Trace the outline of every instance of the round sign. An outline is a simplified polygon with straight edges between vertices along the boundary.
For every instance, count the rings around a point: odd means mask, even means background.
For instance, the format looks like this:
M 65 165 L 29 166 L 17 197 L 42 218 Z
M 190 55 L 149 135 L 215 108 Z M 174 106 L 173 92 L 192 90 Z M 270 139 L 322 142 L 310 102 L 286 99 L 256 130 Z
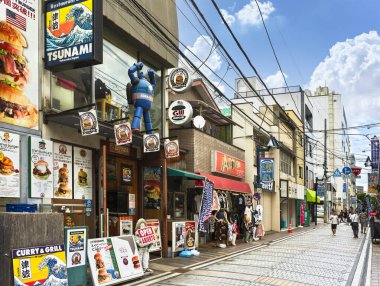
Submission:
M 342 169 L 342 173 L 346 175 L 352 174 L 351 173 L 351 168 L 349 167 L 345 167 Z
M 254 193 L 253 198 L 254 200 L 259 201 L 261 199 L 261 195 L 258 193 Z
M 169 108 L 168 112 L 169 120 L 173 123 L 178 125 L 182 125 L 188 123 L 192 118 L 193 114 L 193 110 L 191 105 L 189 102 L 182 100 L 177 100 L 173 102 L 172 102 Z
M 195 117 L 194 116 L 193 122 L 194 126 L 199 129 L 202 129 L 205 125 L 206 122 L 204 118 L 200 115 L 199 115 Z
M 169 75 L 168 83 L 170 88 L 174 91 L 178 93 L 182 93 L 184 92 L 191 86 L 192 82 L 191 76 L 188 70 L 184 68 L 174 68 Z

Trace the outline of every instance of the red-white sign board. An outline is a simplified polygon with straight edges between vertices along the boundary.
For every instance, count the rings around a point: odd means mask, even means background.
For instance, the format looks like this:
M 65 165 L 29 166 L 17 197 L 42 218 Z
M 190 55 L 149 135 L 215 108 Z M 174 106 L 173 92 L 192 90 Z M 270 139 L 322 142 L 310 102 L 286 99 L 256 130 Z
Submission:
M 360 175 L 362 168 L 356 167 L 355 168 L 351 168 L 352 172 L 354 175 L 356 177 Z
M 151 244 L 155 242 L 156 241 L 156 237 L 154 231 L 152 227 L 146 227 L 138 230 L 138 234 L 140 238 L 140 242 L 143 246 Z

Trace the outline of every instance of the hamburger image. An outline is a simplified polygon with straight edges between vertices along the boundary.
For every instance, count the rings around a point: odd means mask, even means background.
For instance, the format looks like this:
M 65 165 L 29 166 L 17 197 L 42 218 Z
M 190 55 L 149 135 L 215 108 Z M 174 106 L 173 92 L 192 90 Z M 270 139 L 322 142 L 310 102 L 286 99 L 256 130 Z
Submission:
M 83 122 L 83 126 L 85 129 L 89 129 L 92 128 L 93 124 L 90 118 L 89 117 L 85 117 L 87 118 L 84 118 Z
M 87 173 L 81 169 L 80 170 L 78 173 L 78 182 L 79 186 L 86 187 L 84 186 L 88 186 L 87 179 Z
M 69 197 L 71 194 L 71 189 L 69 187 L 67 183 L 60 183 L 59 187 L 58 188 L 55 192 L 55 195 L 61 197 Z
M 29 72 L 27 66 L 27 60 L 22 54 L 23 48 L 27 46 L 26 40 L 17 28 L 5 22 L 0 21 L 0 121 L 11 124 L 29 128 L 32 128 L 36 126 L 38 122 L 38 111 L 36 107 L 29 102 L 28 98 L 24 94 L 24 89 L 29 79 Z
M 145 185 L 144 188 L 147 199 L 148 198 L 155 200 L 159 200 L 160 198 L 160 188 L 157 186 L 149 185 Z
M 33 175 L 36 178 L 40 180 L 47 180 L 51 174 L 51 172 L 48 168 L 48 164 L 47 162 L 43 160 L 39 160 L 38 162 L 34 164 Z
M 133 263 L 135 269 L 139 269 L 141 267 L 140 264 L 139 258 L 138 256 L 134 256 L 132 259 L 132 263 Z
M 112 278 L 110 274 L 106 272 L 105 268 L 101 268 L 100 270 L 99 268 L 98 275 L 98 280 L 99 284 L 103 284 L 108 282 L 111 281 L 111 277 Z
M 17 174 L 18 170 L 14 169 L 13 161 L 8 157 L 5 157 L 5 155 L 0 162 L 0 174 L 6 176 L 10 175 L 15 172 L 16 172 Z
M 68 181 L 68 173 L 67 164 L 63 164 L 63 168 L 62 166 L 58 171 L 59 175 L 59 178 L 58 183 L 67 183 Z

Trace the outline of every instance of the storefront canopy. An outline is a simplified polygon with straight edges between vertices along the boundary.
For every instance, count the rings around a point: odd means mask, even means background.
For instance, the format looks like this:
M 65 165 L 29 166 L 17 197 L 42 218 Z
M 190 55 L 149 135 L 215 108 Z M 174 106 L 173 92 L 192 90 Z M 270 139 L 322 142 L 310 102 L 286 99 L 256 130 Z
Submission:
M 315 203 L 316 199 L 316 192 L 314 190 L 308 189 L 307 190 L 306 194 L 307 200 L 307 202 L 314 203 Z M 321 201 L 319 197 L 317 197 L 317 203 L 320 203 Z
M 230 179 L 225 178 L 211 175 L 209 174 L 199 173 L 200 175 L 205 177 L 210 181 L 214 183 L 214 188 L 216 189 L 229 191 L 245 193 L 251 193 L 251 189 L 248 183 Z
M 199 175 L 189 172 L 181 170 L 169 168 L 167 168 L 167 176 L 172 177 L 183 177 L 184 179 L 191 180 L 205 180 L 205 177 L 200 175 Z

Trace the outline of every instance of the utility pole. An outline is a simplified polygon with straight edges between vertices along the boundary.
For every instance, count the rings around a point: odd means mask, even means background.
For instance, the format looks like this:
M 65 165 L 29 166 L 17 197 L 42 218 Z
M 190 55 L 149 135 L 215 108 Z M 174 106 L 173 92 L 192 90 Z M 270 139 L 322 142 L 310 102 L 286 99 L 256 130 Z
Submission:
M 327 223 L 328 221 L 328 207 L 327 184 L 327 119 L 325 119 L 324 124 L 324 167 L 324 177 L 323 175 L 324 181 L 324 192 L 325 190 L 324 197 L 324 222 Z

